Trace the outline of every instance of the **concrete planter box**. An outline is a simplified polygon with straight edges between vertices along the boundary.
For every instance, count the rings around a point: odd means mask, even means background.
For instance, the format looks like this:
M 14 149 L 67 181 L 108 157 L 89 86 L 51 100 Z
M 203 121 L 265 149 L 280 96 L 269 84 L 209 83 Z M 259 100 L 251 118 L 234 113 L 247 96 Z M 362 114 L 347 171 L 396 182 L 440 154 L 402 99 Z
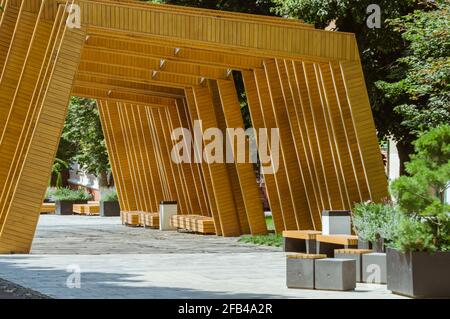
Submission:
M 115 217 L 120 216 L 120 206 L 118 201 L 100 201 L 100 216 L 105 217 Z
M 450 298 L 450 278 L 449 274 L 450 264 L 450 252 L 439 252 L 432 254 L 425 252 L 413 252 L 403 253 L 398 250 L 387 248 L 387 288 L 396 294 L 417 298 Z
M 88 202 L 87 200 L 69 201 L 63 200 L 65 201 L 55 201 L 55 214 L 58 215 L 72 215 L 73 213 L 73 205 L 76 204 L 87 204 Z

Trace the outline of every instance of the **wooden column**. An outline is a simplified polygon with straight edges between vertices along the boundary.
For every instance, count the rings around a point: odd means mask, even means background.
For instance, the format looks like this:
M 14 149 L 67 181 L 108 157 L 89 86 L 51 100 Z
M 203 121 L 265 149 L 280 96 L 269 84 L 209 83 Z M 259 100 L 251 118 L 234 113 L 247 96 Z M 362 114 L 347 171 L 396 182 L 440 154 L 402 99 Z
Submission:
M 261 128 L 265 128 L 262 112 L 261 103 L 259 97 L 254 73 L 251 71 L 242 71 L 242 73 L 251 119 L 253 127 L 257 131 Z M 275 176 L 272 174 L 265 174 L 264 178 L 267 196 L 273 218 L 275 230 L 279 233 L 286 229 L 281 208 L 281 199 L 277 187 Z
M 302 179 L 302 172 L 300 168 L 299 158 L 297 157 L 293 134 L 297 132 L 296 127 L 291 127 L 288 112 L 288 108 L 292 108 L 292 104 L 287 105 L 283 94 L 279 71 L 274 60 L 264 60 L 264 67 L 267 79 L 272 105 L 272 110 L 274 115 L 275 125 L 279 128 L 280 140 L 280 158 L 284 161 L 285 173 L 287 178 L 292 200 L 294 210 L 297 229 L 307 230 L 313 228 L 311 217 L 311 209 L 306 195 L 304 183 Z
M 279 131 L 279 166 L 274 175 L 278 193 L 279 193 L 281 210 L 282 212 L 285 230 L 297 230 L 298 228 L 296 218 L 295 209 L 293 203 L 293 195 L 290 188 L 288 178 L 286 172 L 285 161 L 283 152 L 281 131 Z M 260 103 L 262 116 L 265 128 L 269 131 L 273 128 L 279 128 L 276 123 L 270 94 L 269 81 L 263 68 L 254 70 Z
M 121 211 L 128 211 L 132 209 L 129 200 L 127 186 L 125 179 L 126 173 L 119 156 L 120 152 L 118 149 L 119 145 L 116 144 L 114 125 L 110 113 L 109 109 L 114 107 L 114 102 L 103 100 L 97 100 L 97 106 L 99 110 L 99 114 L 108 154 L 115 185 L 117 192 Z
M 224 163 L 208 163 L 207 165 L 209 170 L 217 208 L 222 230 L 222 235 L 226 237 L 240 235 L 240 229 L 238 217 L 234 203 L 232 191 L 226 167 Z M 198 86 L 193 88 L 194 95 L 198 116 L 202 123 L 202 128 L 203 132 L 209 128 L 217 128 L 217 120 L 215 116 L 214 111 L 211 107 L 213 102 L 212 101 L 210 92 L 208 87 Z
M 207 192 L 201 166 L 200 164 L 194 163 L 193 158 L 194 149 L 193 148 L 193 141 L 186 146 L 191 147 L 191 164 L 184 164 L 184 167 L 188 166 L 188 170 L 191 172 L 193 180 L 191 185 L 194 185 L 196 192 L 199 207 L 201 215 L 211 216 L 211 214 L 207 196 Z M 182 127 L 188 129 L 192 138 L 193 131 L 190 122 L 186 103 L 185 99 L 179 99 L 176 103 L 176 107 L 174 111 L 177 115 L 175 123 L 179 123 L 179 127 Z
M 387 198 L 387 179 L 384 173 L 384 169 L 379 145 L 377 140 L 375 127 L 371 111 L 369 100 L 361 65 L 359 61 L 353 62 L 341 62 L 340 66 L 344 81 L 347 94 L 347 97 L 351 112 L 353 124 L 355 128 L 356 137 L 361 154 L 363 165 L 371 199 L 377 201 Z
M 238 178 L 238 185 L 240 189 L 245 207 L 245 211 L 247 216 L 251 234 L 256 235 L 267 234 L 267 227 L 259 191 L 252 163 L 241 163 L 237 162 L 236 146 L 233 150 L 236 170 Z M 217 85 L 220 95 L 224 115 L 227 127 L 237 129 L 239 128 L 244 129 L 244 125 L 240 109 L 240 105 L 234 83 L 231 81 L 226 81 L 218 80 Z
M 39 216 L 39 212 L 48 182 L 52 165 L 57 149 L 67 110 L 67 106 L 70 96 L 71 88 L 79 60 L 81 49 L 84 43 L 86 34 L 85 29 L 72 29 L 64 28 L 62 40 L 58 47 L 60 51 L 55 60 L 51 76 L 46 87 L 43 100 L 39 107 L 39 114 L 27 150 L 14 191 L 7 199 L 8 205 L 3 212 L 4 223 L 0 234 L 0 252 L 5 253 L 9 252 L 22 253 L 29 252 Z
M 238 173 L 237 172 L 235 163 L 225 163 L 226 166 L 234 200 L 234 204 L 238 215 L 241 234 L 249 234 L 250 232 L 249 222 L 246 213 L 246 209 L 243 197 L 239 183 Z M 226 143 L 227 135 L 226 131 L 227 127 L 220 94 L 218 87 L 217 82 L 209 79 L 208 84 L 211 94 L 213 105 L 213 107 L 217 121 L 217 128 L 220 129 L 223 134 L 223 146 L 224 162 L 226 157 Z

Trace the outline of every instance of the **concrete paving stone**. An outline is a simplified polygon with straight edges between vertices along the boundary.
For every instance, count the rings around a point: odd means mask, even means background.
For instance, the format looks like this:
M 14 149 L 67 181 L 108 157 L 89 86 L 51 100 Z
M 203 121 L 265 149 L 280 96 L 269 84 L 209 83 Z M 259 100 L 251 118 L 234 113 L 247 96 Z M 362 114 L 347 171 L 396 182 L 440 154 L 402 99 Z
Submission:
M 237 239 L 172 232 L 161 232 L 157 230 L 130 228 L 121 225 L 118 218 L 109 218 L 78 216 L 59 216 L 46 215 L 41 216 L 31 254 L 27 255 L 0 255 L 0 277 L 23 286 L 55 298 L 248 298 L 402 298 L 390 293 L 384 285 L 358 284 L 354 292 L 335 292 L 295 289 L 286 288 L 286 272 L 285 255 L 280 248 L 264 247 L 240 243 Z M 81 288 L 68 289 L 65 282 L 70 274 L 67 270 L 68 265 L 79 265 L 81 269 Z

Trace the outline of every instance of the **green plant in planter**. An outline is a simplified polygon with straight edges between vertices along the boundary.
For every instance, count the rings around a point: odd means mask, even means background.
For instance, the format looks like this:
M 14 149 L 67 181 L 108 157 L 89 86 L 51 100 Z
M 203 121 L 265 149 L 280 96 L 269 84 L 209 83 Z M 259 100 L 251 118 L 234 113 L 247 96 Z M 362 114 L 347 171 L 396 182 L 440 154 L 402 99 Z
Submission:
M 117 202 L 118 201 L 118 197 L 117 193 L 115 189 L 108 189 L 103 192 L 102 193 L 101 197 L 101 201 L 113 201 Z
M 48 200 L 52 199 L 52 197 L 54 193 L 56 190 L 56 188 L 54 187 L 48 187 L 46 191 L 45 198 L 46 199 L 50 199 Z
M 404 213 L 404 217 L 396 230 L 396 234 L 391 246 L 404 252 L 413 251 L 426 251 L 430 252 L 450 250 L 450 205 L 445 203 L 445 192 L 450 188 L 450 125 L 442 125 L 424 134 L 414 143 L 416 154 L 411 157 L 411 161 L 406 164 L 406 169 L 410 176 L 403 176 L 394 181 L 391 185 L 391 191 L 397 202 L 399 209 Z
M 401 216 L 397 212 L 394 205 L 391 203 L 376 203 L 369 201 L 356 204 L 352 213 L 352 222 L 359 237 L 368 242 L 376 242 L 381 239 L 385 241 L 389 241 L 393 239 L 396 226 L 400 221 Z
M 74 190 L 72 190 L 68 188 L 56 188 L 52 193 L 50 197 L 53 201 L 76 201 L 87 200 L 91 200 L 92 196 L 88 193 L 82 189 Z

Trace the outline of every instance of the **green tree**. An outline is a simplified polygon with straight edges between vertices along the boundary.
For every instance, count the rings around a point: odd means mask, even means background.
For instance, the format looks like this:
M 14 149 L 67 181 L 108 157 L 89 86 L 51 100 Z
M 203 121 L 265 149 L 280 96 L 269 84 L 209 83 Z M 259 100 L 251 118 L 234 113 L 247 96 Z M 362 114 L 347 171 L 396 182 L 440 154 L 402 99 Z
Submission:
M 211 9 L 230 11 L 257 14 L 272 15 L 271 10 L 274 6 L 271 0 L 252 0 L 248 1 L 236 0 L 149 0 L 143 0 L 143 1 L 155 3 L 160 3 L 178 5 Z
M 386 22 L 390 19 L 394 19 L 408 14 L 419 8 L 425 9 L 428 5 L 419 0 L 379 0 L 375 2 L 380 6 L 382 25 L 380 29 L 368 27 L 366 22 L 368 17 L 367 7 L 375 1 L 372 0 L 273 0 L 276 5 L 276 12 L 280 15 L 287 17 L 303 19 L 307 22 L 312 23 L 318 28 L 324 28 L 334 24 L 334 30 L 355 33 L 359 49 L 371 104 L 379 138 L 383 139 L 393 136 L 398 143 L 400 160 L 402 164 L 409 159 L 409 155 L 413 150 L 411 142 L 416 138 L 409 127 L 402 125 L 404 118 L 402 114 L 395 111 L 395 106 L 386 97 L 384 93 L 375 83 L 381 80 L 393 80 L 399 77 L 399 70 L 395 65 L 397 60 L 407 48 L 408 44 L 394 26 Z
M 404 250 L 426 250 L 430 251 L 450 249 L 450 205 L 445 203 L 445 193 L 450 187 L 450 125 L 442 125 L 422 135 L 414 144 L 416 153 L 411 156 L 411 161 L 406 164 L 406 169 L 410 176 L 403 176 L 394 181 L 391 185 L 391 191 L 397 202 L 398 206 L 407 218 L 405 218 L 398 229 L 396 243 L 398 248 Z
M 60 152 L 70 156 L 70 161 L 78 162 L 82 168 L 88 173 L 93 174 L 99 177 L 100 186 L 108 186 L 108 174 L 110 170 L 109 160 L 107 152 L 99 115 L 97 106 L 94 100 L 72 97 L 69 107 L 68 113 L 61 139 L 63 142 L 60 146 Z M 66 146 L 70 150 L 63 151 Z
M 404 55 L 398 59 L 395 68 L 398 74 L 398 81 L 380 81 L 375 84 L 384 94 L 386 101 L 392 105 L 395 112 L 402 117 L 402 126 L 415 135 L 444 123 L 450 123 L 450 59 L 449 55 L 450 49 L 450 1 L 439 1 L 435 9 L 428 11 L 417 11 L 407 16 L 392 20 L 390 24 L 397 32 L 401 34 L 403 39 L 409 43 Z

